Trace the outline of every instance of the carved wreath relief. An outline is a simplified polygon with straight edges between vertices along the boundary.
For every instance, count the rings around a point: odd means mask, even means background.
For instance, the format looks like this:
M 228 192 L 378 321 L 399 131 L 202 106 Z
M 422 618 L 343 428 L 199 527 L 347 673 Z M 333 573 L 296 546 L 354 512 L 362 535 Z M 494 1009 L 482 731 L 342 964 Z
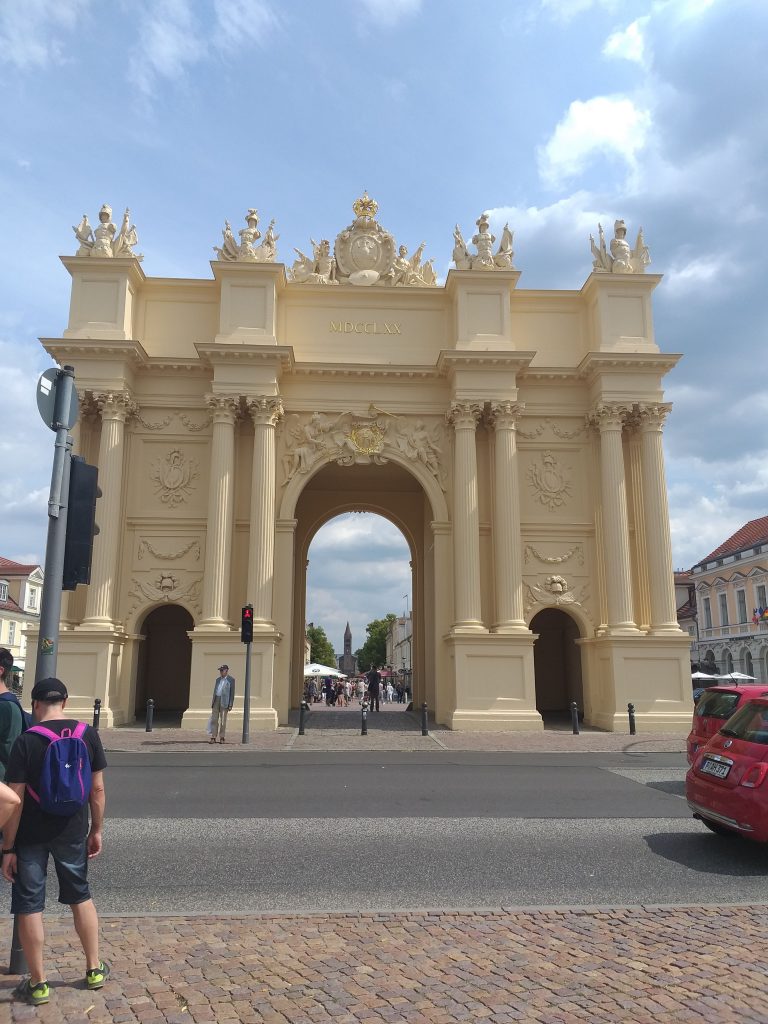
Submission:
M 200 577 L 190 580 L 180 580 L 178 576 L 171 572 L 161 571 L 153 581 L 133 577 L 129 594 L 132 599 L 129 615 L 141 603 L 145 601 L 153 602 L 175 602 L 181 600 L 187 600 L 200 615 L 200 591 L 201 581 Z
M 566 604 L 575 604 L 582 605 L 588 598 L 588 586 L 584 585 L 576 592 L 566 578 L 559 575 L 548 576 L 541 584 L 526 585 L 526 613 L 537 603 L 549 606 L 556 606 Z
M 534 494 L 542 504 L 553 510 L 564 505 L 571 494 L 571 472 L 570 467 L 562 466 L 552 452 L 547 450 L 541 454 L 541 466 L 532 463 L 528 471 L 529 480 Z
M 184 501 L 191 493 L 194 479 L 200 474 L 196 460 L 186 458 L 181 449 L 173 449 L 162 459 L 155 460 L 152 464 L 150 475 L 155 484 L 155 492 L 163 503 L 172 509 Z

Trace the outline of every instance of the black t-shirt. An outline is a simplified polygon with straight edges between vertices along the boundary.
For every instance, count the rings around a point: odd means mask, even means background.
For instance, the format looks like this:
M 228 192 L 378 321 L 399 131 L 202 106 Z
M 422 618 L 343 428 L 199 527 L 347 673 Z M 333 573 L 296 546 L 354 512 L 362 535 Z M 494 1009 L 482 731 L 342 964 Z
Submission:
M 88 801 L 72 816 L 67 817 L 45 813 L 29 792 L 25 792 L 23 808 L 16 840 L 17 845 L 30 845 L 49 841 L 55 838 L 74 841 L 85 838 L 89 828 Z M 18 737 L 12 748 L 4 782 L 29 784 L 37 793 L 44 759 L 49 743 L 46 737 L 27 731 Z M 92 727 L 87 726 L 82 738 L 87 748 L 92 772 L 102 771 L 107 764 L 100 736 Z M 60 735 L 64 728 L 75 729 L 78 720 L 63 719 L 45 721 L 45 727 Z

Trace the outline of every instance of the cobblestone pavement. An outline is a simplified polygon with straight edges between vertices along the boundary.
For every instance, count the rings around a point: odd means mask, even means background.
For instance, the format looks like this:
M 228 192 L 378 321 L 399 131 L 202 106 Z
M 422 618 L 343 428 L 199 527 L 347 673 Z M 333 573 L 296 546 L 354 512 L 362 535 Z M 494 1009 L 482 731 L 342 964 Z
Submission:
M 442 749 L 457 750 L 528 752 L 606 752 L 615 751 L 684 752 L 686 733 L 674 734 L 641 733 L 633 737 L 625 733 L 611 733 L 584 727 L 578 736 L 573 735 L 570 725 L 561 724 L 537 732 L 454 732 L 429 721 L 429 736 L 422 736 L 420 713 L 405 712 L 405 705 L 382 703 L 380 713 L 368 712 L 368 736 L 361 736 L 361 710 L 354 699 L 348 708 L 338 709 L 316 704 L 307 716 L 304 736 L 298 736 L 298 712 L 292 712 L 290 725 L 270 732 L 250 732 L 249 749 L 257 751 L 305 750 L 310 751 L 409 750 L 425 751 Z M 206 734 L 171 728 L 156 728 L 149 734 L 140 726 L 100 729 L 107 750 L 153 752 L 168 751 L 241 750 L 241 729 L 229 728 L 225 746 L 210 747 Z
M 80 1024 L 109 1021 L 118 1024 L 185 1024 L 214 1021 L 229 1024 L 289 1024 L 407 1022 L 442 1024 L 471 1021 L 571 1024 L 582 1021 L 601 1022 L 728 1024 L 765 1022 L 768 991 L 768 906 L 745 907 L 621 908 L 347 914 L 300 917 L 244 917 L 104 918 L 103 955 L 113 963 L 113 976 L 102 991 L 92 993 L 83 988 L 81 959 L 75 953 L 68 919 L 51 917 L 47 926 L 52 1002 L 36 1010 L 10 1001 L 14 978 L 0 978 L 0 1020 Z

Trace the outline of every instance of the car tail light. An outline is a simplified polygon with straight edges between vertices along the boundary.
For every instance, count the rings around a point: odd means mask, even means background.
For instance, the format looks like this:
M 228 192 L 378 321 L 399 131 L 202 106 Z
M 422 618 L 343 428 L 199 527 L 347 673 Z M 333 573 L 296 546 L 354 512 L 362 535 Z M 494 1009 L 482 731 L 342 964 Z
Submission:
M 762 784 L 768 772 L 768 762 L 762 762 L 752 766 L 745 774 L 739 785 L 751 788 L 757 788 Z

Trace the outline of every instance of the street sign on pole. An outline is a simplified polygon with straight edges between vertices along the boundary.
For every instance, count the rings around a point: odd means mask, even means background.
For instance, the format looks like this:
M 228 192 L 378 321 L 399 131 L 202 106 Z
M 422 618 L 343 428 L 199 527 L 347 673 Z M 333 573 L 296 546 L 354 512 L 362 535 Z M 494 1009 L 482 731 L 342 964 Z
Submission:
M 51 430 L 56 431 L 62 426 L 70 430 L 77 420 L 79 411 L 79 401 L 76 390 L 72 387 L 67 406 L 60 409 L 61 420 L 57 422 L 56 398 L 58 389 L 57 384 L 64 375 L 64 371 L 54 368 L 48 368 L 39 378 L 36 395 L 38 408 L 43 421 Z M 65 367 L 64 370 L 71 370 L 71 367 Z

